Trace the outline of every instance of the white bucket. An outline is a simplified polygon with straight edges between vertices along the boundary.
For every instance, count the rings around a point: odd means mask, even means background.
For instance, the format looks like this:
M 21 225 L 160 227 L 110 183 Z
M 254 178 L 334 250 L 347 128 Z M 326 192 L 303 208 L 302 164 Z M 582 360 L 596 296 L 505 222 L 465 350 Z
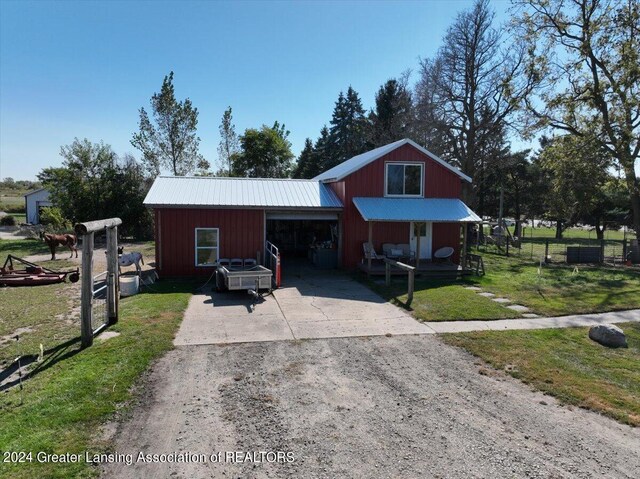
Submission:
M 139 290 L 139 276 L 120 276 L 120 297 L 126 297 L 131 296 L 137 294 Z

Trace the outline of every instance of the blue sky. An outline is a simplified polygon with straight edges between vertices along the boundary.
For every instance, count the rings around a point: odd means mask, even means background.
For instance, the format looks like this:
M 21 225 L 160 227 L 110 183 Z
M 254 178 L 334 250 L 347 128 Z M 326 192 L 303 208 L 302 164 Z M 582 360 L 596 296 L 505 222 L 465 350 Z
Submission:
M 117 153 L 138 153 L 128 142 L 137 129 L 138 111 L 160 87 L 164 76 L 173 69 L 177 98 L 189 97 L 199 110 L 199 132 L 202 152 L 211 163 L 217 162 L 218 126 L 225 107 L 232 106 L 237 131 L 279 121 L 287 126 L 295 155 L 299 153 L 307 136 L 315 140 L 321 127 L 328 122 L 338 93 L 351 85 L 359 92 L 366 108 L 372 107 L 376 89 L 389 78 L 399 76 L 406 68 L 417 69 L 419 58 L 432 56 L 457 12 L 470 6 L 472 1 L 374 2 L 164 2 L 154 1 L 36 2 L 0 0 L 0 178 L 33 179 L 42 168 L 61 164 L 59 146 L 71 143 L 75 137 L 110 143 Z M 508 1 L 493 1 L 499 21 L 505 21 Z

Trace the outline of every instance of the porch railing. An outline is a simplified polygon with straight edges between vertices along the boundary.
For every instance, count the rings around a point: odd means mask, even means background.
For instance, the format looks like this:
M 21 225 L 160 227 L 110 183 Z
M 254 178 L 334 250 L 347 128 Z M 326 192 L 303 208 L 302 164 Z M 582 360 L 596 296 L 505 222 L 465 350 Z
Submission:
M 264 266 L 269 269 L 273 272 L 272 279 L 275 288 L 280 287 L 281 283 L 281 260 L 279 250 L 275 245 L 268 241 L 266 241 L 265 246 L 265 259 Z

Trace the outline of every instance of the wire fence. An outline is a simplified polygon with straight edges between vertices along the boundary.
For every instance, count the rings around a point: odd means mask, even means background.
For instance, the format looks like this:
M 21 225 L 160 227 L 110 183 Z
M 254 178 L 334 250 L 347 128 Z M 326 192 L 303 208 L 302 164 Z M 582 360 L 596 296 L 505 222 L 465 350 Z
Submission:
M 609 238 L 599 239 L 595 237 L 573 237 L 558 239 L 533 235 L 537 232 L 532 228 L 528 228 L 522 237 L 518 238 L 503 237 L 487 234 L 476 243 L 479 251 L 483 251 L 526 259 L 560 263 L 594 263 L 623 264 L 630 260 L 634 260 L 637 253 L 637 241 L 633 238 L 620 239 L 616 238 Z
M 107 303 L 107 272 L 105 271 L 93 277 L 93 297 L 92 306 L 91 325 L 94 332 L 105 325 L 109 323 Z

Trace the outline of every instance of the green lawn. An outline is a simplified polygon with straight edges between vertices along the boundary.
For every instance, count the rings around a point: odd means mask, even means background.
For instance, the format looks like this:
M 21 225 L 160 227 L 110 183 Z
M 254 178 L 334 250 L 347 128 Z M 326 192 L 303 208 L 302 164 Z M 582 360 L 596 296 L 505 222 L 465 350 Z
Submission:
M 543 392 L 552 395 L 565 404 L 574 405 L 603 413 L 623 423 L 640 427 L 640 323 L 619 324 L 626 333 L 629 349 L 609 349 L 588 339 L 588 328 L 551 329 L 527 331 L 486 331 L 470 333 L 447 334 L 442 336 L 445 342 L 462 347 L 487 362 L 496 369 L 504 371 Z M 490 374 L 483 368 L 480 373 Z
M 24 213 L 25 209 L 25 202 L 24 195 L 27 191 L 18 190 L 14 190 L 0 189 L 0 211 L 4 211 L 8 213 Z
M 479 320 L 488 319 L 501 319 L 519 317 L 519 314 L 491 300 L 464 288 L 465 284 L 461 283 L 438 280 L 424 280 L 417 278 L 415 284 L 414 299 L 409 309 L 416 318 L 422 321 Z M 407 300 L 407 279 L 394 278 L 389 288 L 379 282 L 369 281 L 368 285 L 386 299 L 404 308 Z
M 107 452 L 110 445 L 99 440 L 98 431 L 101 424 L 108 420 L 132 395 L 132 388 L 150 363 L 172 347 L 172 341 L 191 294 L 197 283 L 163 281 L 155 284 L 153 290 L 121 301 L 121 318 L 118 324 L 108 329 L 121 334 L 102 343 L 98 338 L 92 347 L 82 351 L 77 341 L 61 341 L 59 349 L 45 357 L 43 362 L 34 364 L 35 375 L 24 382 L 24 391 L 14 388 L 1 395 L 2 423 L 0 430 L 0 451 L 23 451 L 57 453 Z M 2 464 L 2 476 L 16 479 L 27 478 L 76 478 L 97 476 L 98 470 L 86 464 L 34 464 Z
M 563 238 L 568 239 L 588 239 L 595 240 L 597 239 L 595 230 L 589 230 L 581 228 L 569 228 L 563 231 Z M 527 239 L 531 237 L 536 238 L 547 238 L 554 239 L 556 231 L 555 227 L 548 228 L 546 227 L 539 227 L 533 228 L 529 227 L 525 227 L 524 236 Z M 619 230 L 605 230 L 604 237 L 605 240 L 623 240 L 625 236 L 624 232 Z M 626 237 L 628 240 L 635 239 L 635 235 L 632 230 L 627 230 Z M 513 234 L 513 228 L 510 229 Z
M 539 262 L 531 261 L 525 258 L 509 257 L 483 252 L 479 252 L 483 257 L 487 274 L 483 277 L 470 277 L 468 281 L 488 291 L 529 307 L 537 314 L 552 316 L 640 308 L 640 269 L 602 266 L 598 267 L 581 265 L 576 268 L 572 265 L 560 264 L 552 264 L 540 266 Z
M 13 240 L 6 240 L 0 239 L 0 260 L 3 264 L 8 254 L 20 257 L 25 257 L 30 255 L 47 253 L 49 250 L 48 246 L 42 241 L 38 239 Z M 57 264 L 60 262 L 46 262 L 45 266 L 53 267 L 52 264 Z
M 482 277 L 470 276 L 461 281 L 427 280 L 416 278 L 414 299 L 409 309 L 417 319 L 424 321 L 499 319 L 519 317 L 518 313 L 464 288 L 470 285 L 480 286 L 485 291 L 509 299 L 514 303 L 529 307 L 533 312 L 543 316 L 556 316 L 572 314 L 591 313 L 640 308 L 640 268 L 602 266 L 598 267 L 581 265 L 576 268 L 572 265 L 560 264 L 543 265 L 530 259 L 514 256 L 508 257 L 480 250 L 485 264 L 486 275 Z M 404 307 L 407 299 L 407 279 L 394 278 L 390 287 L 386 287 L 382 281 L 366 281 L 366 284 L 387 300 Z

